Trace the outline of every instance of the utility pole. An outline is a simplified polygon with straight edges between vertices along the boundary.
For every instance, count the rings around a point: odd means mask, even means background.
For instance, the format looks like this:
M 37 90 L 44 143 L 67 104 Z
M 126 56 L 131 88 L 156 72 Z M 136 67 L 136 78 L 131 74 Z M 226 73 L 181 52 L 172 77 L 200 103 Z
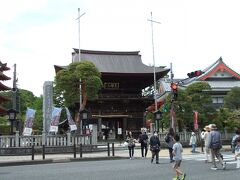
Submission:
M 171 87 L 171 94 L 172 94 L 171 98 L 171 102 L 170 117 L 170 127 L 174 129 L 174 132 L 176 132 L 175 116 L 174 103 L 173 90 Z M 173 78 L 174 76 L 172 68 L 172 63 L 170 63 L 170 70 L 171 76 L 170 74 L 171 78 L 171 82 L 170 80 L 171 86 L 173 83 Z
M 153 23 L 161 24 L 160 22 L 154 21 L 152 15 L 152 11 L 151 14 L 151 19 L 149 19 L 147 20 L 151 22 L 152 39 L 152 48 L 153 64 L 153 68 L 154 84 L 154 97 L 155 109 L 155 113 L 157 110 L 157 104 L 156 89 L 156 77 L 155 62 L 155 58 L 154 47 L 154 43 L 153 28 Z M 156 121 L 156 125 L 155 126 L 158 131 L 159 128 L 159 122 Z
M 84 14 L 85 16 L 85 13 L 81 14 L 80 13 L 80 8 L 78 8 L 78 18 L 75 20 L 78 20 L 78 26 L 79 42 L 79 48 L 78 57 L 78 61 L 81 62 L 81 56 L 80 41 L 80 19 Z M 79 92 L 80 90 L 79 94 L 80 92 L 79 101 L 79 119 L 80 117 L 80 112 L 82 109 L 82 81 L 80 77 L 79 82 Z M 80 135 L 82 132 L 82 121 L 80 118 L 80 129 L 79 127 L 80 131 Z
M 12 103 L 13 101 L 12 108 L 15 110 L 17 110 L 17 90 L 18 92 L 17 88 L 17 84 L 16 71 L 16 64 L 14 64 L 13 80 L 12 97 Z

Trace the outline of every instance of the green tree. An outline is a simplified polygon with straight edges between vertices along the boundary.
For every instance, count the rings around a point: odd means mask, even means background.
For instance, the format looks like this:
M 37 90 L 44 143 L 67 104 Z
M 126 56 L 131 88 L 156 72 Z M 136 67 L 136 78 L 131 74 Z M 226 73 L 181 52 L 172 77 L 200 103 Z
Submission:
M 232 120 L 229 120 L 229 117 L 233 115 L 232 114 L 229 110 L 228 108 L 220 108 L 217 112 L 218 116 L 215 122 L 212 122 L 217 125 L 218 129 L 220 126 L 220 129 L 226 128 L 232 130 Z
M 186 98 L 188 105 L 192 108 L 189 108 L 189 116 L 193 111 L 197 111 L 198 113 L 199 124 L 199 128 L 203 128 L 206 124 L 209 124 L 208 113 L 210 112 L 215 114 L 214 109 L 209 107 L 212 102 L 212 99 L 210 93 L 211 89 L 210 85 L 206 82 L 195 82 L 187 87 L 186 90 L 187 100 Z M 193 125 L 193 119 L 191 124 Z M 193 118 L 193 114 L 192 116 L 192 120 Z
M 89 61 L 82 61 L 80 62 L 76 62 L 72 63 L 65 69 L 59 71 L 55 77 L 54 83 L 55 83 L 54 91 L 54 95 L 56 99 L 56 103 L 61 106 L 65 106 L 76 110 L 76 102 L 79 102 L 80 92 L 79 87 L 80 83 L 80 79 L 81 79 L 82 87 L 82 100 L 83 100 L 81 108 L 79 107 L 78 113 L 79 112 L 85 108 L 88 99 L 89 100 L 94 100 L 99 97 L 98 96 L 98 92 L 102 87 L 101 74 L 93 63 Z M 79 124 L 79 115 L 77 115 L 75 119 Z
M 227 119 L 227 121 L 225 121 L 226 125 L 226 126 L 229 130 L 233 130 L 237 127 L 240 127 L 240 110 L 238 109 L 239 110 L 235 110 L 229 113 L 229 115 Z
M 19 112 L 17 116 L 18 119 L 22 121 L 21 122 L 24 126 L 24 122 L 26 117 L 26 112 L 27 108 L 31 108 L 36 110 L 34 125 L 33 129 L 41 131 L 42 129 L 42 109 L 43 97 L 38 97 L 36 96 L 30 91 L 22 89 L 18 89 L 17 93 L 18 98 L 17 103 L 17 110 L 19 110 Z M 10 99 L 12 99 L 12 91 L 7 91 L 2 94 Z M 12 101 L 9 101 L 4 104 L 7 109 L 13 108 L 12 107 Z M 7 116 L 0 118 L 0 123 L 2 122 L 3 124 L 7 122 Z
M 233 87 L 227 94 L 224 98 L 224 106 L 230 109 L 236 110 L 240 108 L 240 87 Z

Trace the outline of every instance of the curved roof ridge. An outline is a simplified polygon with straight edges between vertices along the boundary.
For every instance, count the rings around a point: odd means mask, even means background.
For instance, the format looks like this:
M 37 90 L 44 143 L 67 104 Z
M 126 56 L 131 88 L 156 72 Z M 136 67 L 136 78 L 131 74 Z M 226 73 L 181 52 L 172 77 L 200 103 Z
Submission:
M 218 70 L 220 69 L 222 70 L 224 69 L 233 76 L 237 78 L 238 79 L 240 79 L 240 75 L 232 69 L 224 62 L 223 61 L 222 57 L 220 57 L 215 63 L 208 67 L 208 70 L 207 68 L 205 72 L 204 70 L 205 73 L 198 77 L 198 80 L 204 80 L 210 77 L 214 73 Z
M 218 64 L 222 63 L 226 64 L 223 62 L 221 55 L 220 58 L 217 60 L 212 64 L 203 70 L 203 72 L 208 73 L 206 72 L 210 71 L 215 68 Z
M 137 55 L 142 56 L 138 53 L 141 51 L 109 51 L 93 50 L 87 50 L 81 49 L 81 54 L 98 54 L 113 55 Z M 73 48 L 75 54 L 76 52 L 78 55 L 79 49 Z

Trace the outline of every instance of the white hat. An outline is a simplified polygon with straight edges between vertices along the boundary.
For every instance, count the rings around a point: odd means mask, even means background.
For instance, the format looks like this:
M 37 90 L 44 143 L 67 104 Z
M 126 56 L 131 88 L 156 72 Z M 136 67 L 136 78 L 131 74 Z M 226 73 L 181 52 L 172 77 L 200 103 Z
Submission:
M 216 130 L 217 128 L 218 127 L 214 124 L 211 124 L 209 125 L 211 130 Z
M 209 131 L 210 130 L 210 126 L 205 126 L 204 129 L 205 131 Z

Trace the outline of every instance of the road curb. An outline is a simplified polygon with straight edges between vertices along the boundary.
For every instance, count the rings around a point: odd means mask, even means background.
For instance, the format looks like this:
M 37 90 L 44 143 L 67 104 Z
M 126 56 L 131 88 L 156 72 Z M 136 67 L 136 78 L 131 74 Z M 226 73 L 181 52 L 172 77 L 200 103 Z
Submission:
M 20 161 L 6 162 L 2 162 L 0 163 L 0 167 L 9 166 L 13 166 L 28 165 L 42 164 L 46 164 L 51 163 L 54 161 L 51 159 L 49 160 L 38 160 L 24 161 Z
M 0 163 L 0 167 L 13 166 L 30 165 L 44 164 L 57 163 L 61 163 L 78 162 L 94 161 L 107 160 L 112 160 L 127 159 L 127 157 L 115 156 L 113 157 L 91 157 L 79 158 L 75 158 L 57 159 L 39 160 L 33 160 L 21 161 L 3 162 Z

